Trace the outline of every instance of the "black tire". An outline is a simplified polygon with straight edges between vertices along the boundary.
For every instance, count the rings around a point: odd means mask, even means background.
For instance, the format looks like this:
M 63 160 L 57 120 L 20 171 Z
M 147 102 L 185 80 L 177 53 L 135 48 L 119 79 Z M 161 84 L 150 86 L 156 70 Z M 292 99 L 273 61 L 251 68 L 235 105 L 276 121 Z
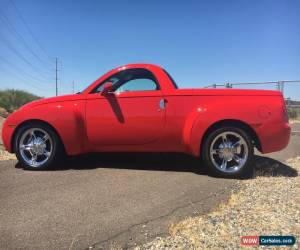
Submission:
M 206 165 L 213 176 L 227 178 L 247 178 L 251 175 L 253 170 L 252 165 L 254 150 L 251 140 L 250 136 L 243 130 L 239 128 L 228 126 L 216 129 L 208 134 L 203 144 L 202 153 L 202 159 L 204 160 L 204 164 Z M 211 146 L 215 139 L 219 136 L 225 132 L 228 133 L 232 132 L 237 134 L 244 139 L 245 143 L 245 147 L 247 147 L 248 153 L 248 157 L 245 157 L 245 163 L 238 170 L 231 172 L 220 171 L 220 169 L 216 167 L 211 156 L 210 152 Z M 216 154 L 218 158 L 218 153 L 216 153 Z
M 59 163 L 64 153 L 64 149 L 61 141 L 56 132 L 49 126 L 45 124 L 41 123 L 31 123 L 23 126 L 19 128 L 14 139 L 14 151 L 21 167 L 28 170 L 43 170 L 48 169 Z M 18 145 L 19 145 L 23 134 L 30 129 L 40 129 L 46 131 L 51 139 L 52 150 L 50 155 L 47 161 L 42 164 L 38 166 L 30 166 L 22 156 L 21 151 Z

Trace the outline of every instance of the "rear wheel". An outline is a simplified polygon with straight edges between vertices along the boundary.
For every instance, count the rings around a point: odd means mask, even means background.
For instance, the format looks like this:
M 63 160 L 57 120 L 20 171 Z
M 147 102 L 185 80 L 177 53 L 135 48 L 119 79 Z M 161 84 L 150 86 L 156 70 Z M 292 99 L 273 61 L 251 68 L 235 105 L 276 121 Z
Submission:
M 45 169 L 51 166 L 59 161 L 63 152 L 61 143 L 59 138 L 55 132 L 49 126 L 42 124 L 37 123 L 35 124 L 29 124 L 22 127 L 18 130 L 15 138 L 14 149 L 19 162 L 24 168 L 32 170 L 40 170 Z
M 238 128 L 232 127 L 224 127 L 215 130 L 208 135 L 204 143 L 203 152 L 203 158 L 206 164 L 214 175 L 221 177 L 225 177 L 238 178 L 243 177 L 250 173 L 252 169 L 251 163 L 253 156 L 253 147 L 251 141 L 251 139 L 246 132 Z

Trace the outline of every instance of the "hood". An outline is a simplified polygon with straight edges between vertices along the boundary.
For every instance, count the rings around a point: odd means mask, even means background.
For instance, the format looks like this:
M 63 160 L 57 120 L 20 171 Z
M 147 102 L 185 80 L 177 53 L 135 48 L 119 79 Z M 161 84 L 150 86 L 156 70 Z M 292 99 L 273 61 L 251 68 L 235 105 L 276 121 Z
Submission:
M 44 105 L 44 104 L 60 102 L 71 101 L 77 100 L 84 99 L 84 95 L 80 94 L 73 94 L 69 95 L 64 95 L 55 97 L 45 98 L 39 99 L 26 104 L 21 107 L 20 109 L 29 108 L 40 105 Z

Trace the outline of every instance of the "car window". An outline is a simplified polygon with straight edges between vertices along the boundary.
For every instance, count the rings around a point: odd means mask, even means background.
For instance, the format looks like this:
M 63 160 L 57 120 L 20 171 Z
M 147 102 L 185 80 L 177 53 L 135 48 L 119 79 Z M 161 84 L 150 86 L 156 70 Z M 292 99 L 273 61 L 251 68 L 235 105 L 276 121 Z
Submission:
M 107 82 L 111 82 L 113 86 L 112 90 L 117 92 L 136 91 L 144 91 L 159 90 L 159 86 L 156 79 L 152 73 L 149 70 L 141 68 L 137 68 L 135 69 L 130 69 L 124 70 L 115 74 L 102 82 L 91 92 L 93 93 L 100 92 L 102 91 L 104 86 Z
M 108 79 L 104 81 L 97 87 L 95 91 L 92 92 L 101 92 L 103 89 L 106 83 L 111 82 L 112 82 L 113 85 L 119 81 L 119 78 L 118 78 L 114 76 L 112 77 L 111 77 Z
M 140 78 L 142 79 L 136 79 L 130 80 L 125 83 L 119 87 L 114 91 L 118 92 L 137 91 L 157 90 L 157 86 L 156 84 L 153 80 L 144 78 Z

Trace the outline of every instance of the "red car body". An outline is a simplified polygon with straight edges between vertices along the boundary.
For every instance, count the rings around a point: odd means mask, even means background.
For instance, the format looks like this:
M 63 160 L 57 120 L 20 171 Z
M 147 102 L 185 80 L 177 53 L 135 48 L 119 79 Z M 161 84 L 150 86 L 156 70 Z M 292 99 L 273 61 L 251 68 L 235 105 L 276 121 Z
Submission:
M 244 126 L 249 130 L 258 149 L 263 153 L 267 153 L 283 149 L 289 142 L 290 132 L 284 100 L 280 91 L 228 89 L 177 89 L 168 74 L 160 67 L 148 64 L 132 64 L 117 68 L 107 73 L 98 79 L 80 94 L 69 95 L 43 99 L 27 104 L 8 117 L 4 123 L 2 135 L 4 145 L 8 152 L 13 152 L 13 143 L 16 130 L 25 123 L 36 120 L 46 123 L 56 131 L 62 141 L 67 155 L 75 155 L 88 152 L 122 151 L 127 152 L 182 152 L 198 156 L 201 150 L 201 143 L 208 130 L 217 124 L 229 122 Z M 133 91 L 118 93 L 111 95 L 91 92 L 102 82 L 119 71 L 140 68 L 148 70 L 155 76 L 160 88 L 152 91 Z

